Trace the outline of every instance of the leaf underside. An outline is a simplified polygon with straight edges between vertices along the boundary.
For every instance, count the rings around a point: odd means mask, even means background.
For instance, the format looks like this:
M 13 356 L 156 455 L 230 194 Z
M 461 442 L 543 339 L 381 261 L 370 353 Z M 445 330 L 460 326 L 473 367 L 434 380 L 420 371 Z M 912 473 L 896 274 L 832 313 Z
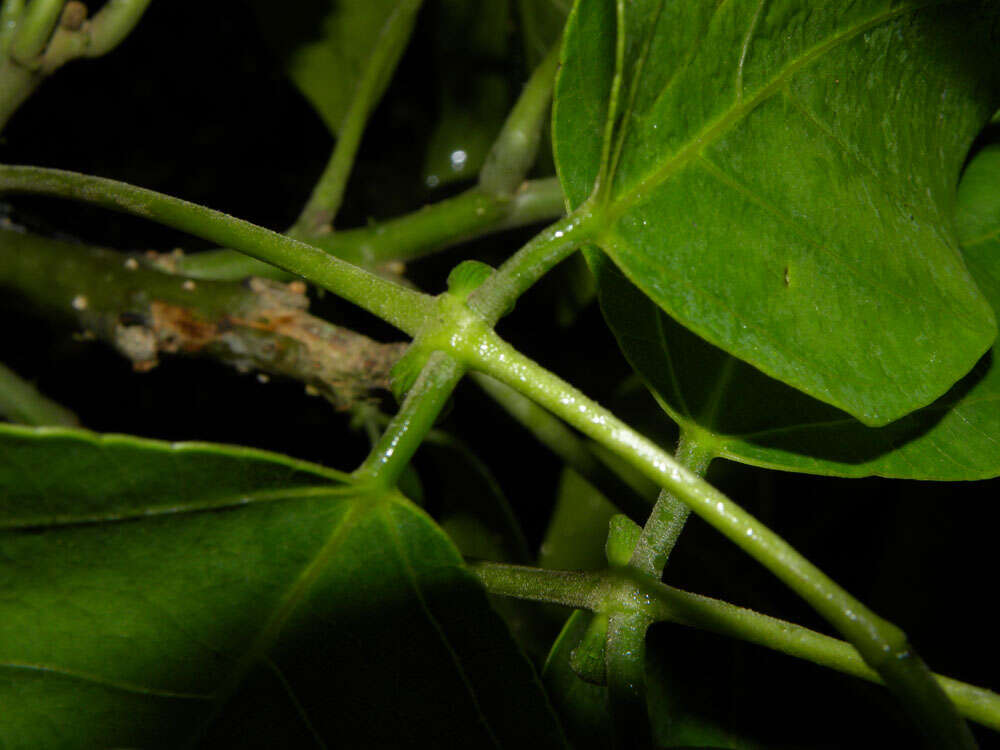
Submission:
M 62 429 L 30 429 L 0 425 L 0 701 L 0 744 L 7 748 L 178 747 L 198 738 L 204 746 L 287 747 L 528 746 L 562 746 L 561 735 L 536 678 L 447 537 L 422 512 L 397 493 L 374 495 L 348 483 L 345 476 L 280 456 L 225 446 L 169 444 Z
M 995 109 L 999 90 L 994 59 L 998 14 L 985 3 L 820 2 L 800 3 L 739 0 L 724 3 L 639 0 L 626 4 L 620 40 L 613 0 L 580 0 L 570 17 L 556 92 L 553 128 L 557 167 L 571 205 L 591 198 L 600 225 L 595 241 L 631 284 L 608 280 L 616 271 L 594 248 L 587 252 L 599 280 L 606 317 L 620 337 L 628 331 L 621 312 L 644 306 L 643 295 L 701 338 L 772 376 L 871 425 L 887 424 L 939 398 L 988 351 L 996 332 L 994 311 L 965 267 L 950 220 L 957 176 L 971 139 Z M 652 319 L 630 333 L 645 337 L 659 325 Z M 709 388 L 719 373 L 707 371 L 701 375 Z
M 966 377 L 935 402 L 884 428 L 868 428 L 847 414 L 798 392 L 693 335 L 629 288 L 630 283 L 605 260 L 597 259 L 602 264 L 603 302 L 609 318 L 617 321 L 616 334 L 632 365 L 641 373 L 663 407 L 680 426 L 706 433 L 724 458 L 769 468 L 846 477 L 876 476 L 930 480 L 971 480 L 1000 476 L 1000 352 L 995 344 Z M 1000 311 L 1000 147 L 993 146 L 978 154 L 967 167 L 958 191 L 955 226 L 968 268 L 993 309 Z M 638 305 L 624 307 L 620 301 L 636 297 Z

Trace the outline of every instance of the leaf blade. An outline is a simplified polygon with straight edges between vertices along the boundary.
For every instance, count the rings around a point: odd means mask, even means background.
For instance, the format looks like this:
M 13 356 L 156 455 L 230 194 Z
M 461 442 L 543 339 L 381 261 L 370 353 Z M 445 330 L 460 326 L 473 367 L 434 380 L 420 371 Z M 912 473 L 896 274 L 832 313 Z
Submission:
M 250 706 L 260 722 L 245 746 L 272 746 L 299 736 L 329 743 L 372 737 L 387 746 L 417 746 L 428 738 L 448 736 L 473 743 L 562 745 L 561 734 L 533 673 L 445 534 L 425 514 L 399 495 L 373 495 L 331 470 L 260 451 L 202 444 L 173 445 L 118 436 L 109 438 L 67 429 L 29 429 L 0 425 L 1 519 L 8 521 L 0 534 L 0 701 L 24 710 L 0 715 L 0 735 L 9 747 L 179 746 L 211 722 L 208 741 Z M 381 690 L 400 711 L 392 722 L 372 699 Z M 186 503 L 180 512 L 161 512 L 170 493 Z M 422 712 L 430 694 L 450 715 Z M 27 526 L 20 521 L 31 501 L 43 504 Z M 92 510 L 103 495 L 114 512 L 97 517 Z M 251 490 L 268 498 L 243 501 Z M 443 654 L 453 667 L 440 669 Z M 524 720 L 507 721 L 515 710 Z
M 701 340 L 657 310 L 653 302 L 643 299 L 605 259 L 598 259 L 597 273 L 603 281 L 605 311 L 631 364 L 646 377 L 647 385 L 673 420 L 691 430 L 708 432 L 721 457 L 766 468 L 847 477 L 875 476 L 942 481 L 986 479 L 1000 475 L 1000 411 L 996 407 L 1000 392 L 997 343 L 967 376 L 936 402 L 884 428 L 868 428 L 847 414 L 805 396 Z M 984 148 L 970 163 L 959 187 L 955 225 L 969 269 L 993 308 L 1000 311 L 1000 246 L 992 236 L 1000 222 L 1000 146 Z M 722 372 L 731 367 L 732 379 L 714 419 L 704 418 L 713 380 L 704 374 Z
M 938 397 L 971 368 L 995 338 L 995 316 L 964 268 L 946 213 L 950 186 L 972 137 L 990 112 L 998 90 L 995 73 L 978 80 L 954 62 L 956 50 L 979 62 L 984 51 L 981 39 L 958 40 L 949 12 L 968 21 L 982 15 L 973 3 L 945 10 L 912 4 L 761 4 L 747 1 L 714 6 L 708 3 L 660 4 L 649 59 L 638 71 L 620 132 L 622 148 L 597 242 L 638 288 L 693 332 L 769 374 L 872 425 L 890 422 Z M 592 155 L 598 135 L 583 116 L 597 107 L 601 94 L 589 97 L 572 78 L 561 79 L 556 94 L 556 152 L 565 191 L 573 204 L 584 198 L 602 166 Z M 943 142 L 935 143 L 937 95 L 959 91 L 941 112 L 954 124 Z M 919 106 L 909 107 L 903 96 L 884 102 L 891 75 L 902 76 Z M 582 44 L 571 22 L 564 53 L 570 60 Z M 569 144 L 585 165 L 566 166 Z M 575 10 L 581 13 L 600 1 L 581 0 Z M 985 14 L 985 26 L 997 23 L 994 15 Z

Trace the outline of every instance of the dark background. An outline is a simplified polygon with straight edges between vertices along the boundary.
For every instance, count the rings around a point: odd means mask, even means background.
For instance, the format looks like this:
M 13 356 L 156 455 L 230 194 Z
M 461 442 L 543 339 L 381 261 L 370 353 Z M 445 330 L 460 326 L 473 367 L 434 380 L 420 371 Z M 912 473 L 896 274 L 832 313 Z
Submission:
M 118 179 L 170 193 L 279 230 L 293 222 L 333 144 L 321 121 L 284 77 L 243 2 L 155 1 L 135 33 L 106 59 L 70 63 L 42 87 L 12 120 L 0 143 L 0 162 L 58 167 Z M 853 593 L 909 633 L 917 649 L 935 670 L 984 687 L 1000 688 L 993 602 L 997 591 L 998 481 L 949 484 L 878 480 L 840 480 L 770 472 L 718 462 L 710 478 Z M 368 442 L 322 400 L 308 397 L 296 383 L 263 384 L 211 361 L 170 359 L 149 374 L 137 374 L 107 346 L 79 341 L 2 295 L 3 360 L 77 413 L 88 428 L 174 440 L 211 440 L 264 447 L 349 470 L 365 457 Z M 670 626 L 657 626 L 652 635 L 653 651 L 671 667 L 704 713 L 729 717 L 756 737 L 783 747 L 901 747 L 916 744 L 896 706 L 881 688 L 756 648 Z M 422 15 L 415 39 L 366 136 L 337 227 L 346 228 L 401 213 L 466 186 L 429 191 L 420 178 L 423 150 L 439 109 L 433 82 L 442 58 L 431 50 L 436 9 L 432 2 Z M 530 293 L 500 328 L 509 341 L 609 405 L 629 371 L 593 304 L 570 326 L 555 324 L 563 280 L 558 275 Z M 467 384 L 460 388 L 443 426 L 466 439 L 494 472 L 525 528 L 531 546 L 538 548 L 553 501 L 561 465 L 495 406 Z M 820 620 L 763 569 L 695 518 L 672 557 L 667 582 L 686 589 L 721 597 L 828 632 Z M 11 197 L 2 208 L 19 224 L 121 249 L 203 249 L 205 243 L 148 223 L 60 201 Z M 412 265 L 410 275 L 429 291 L 440 291 L 449 267 L 470 256 L 498 263 L 532 234 L 524 230 L 463 247 Z M 390 328 L 327 297 L 314 300 L 314 312 L 357 327 L 382 340 L 398 339 Z M 650 400 L 624 415 L 668 430 Z M 525 73 L 517 52 L 498 66 L 515 90 Z M 430 509 L 440 478 L 417 460 Z M 977 730 L 983 747 L 1000 747 L 997 733 Z

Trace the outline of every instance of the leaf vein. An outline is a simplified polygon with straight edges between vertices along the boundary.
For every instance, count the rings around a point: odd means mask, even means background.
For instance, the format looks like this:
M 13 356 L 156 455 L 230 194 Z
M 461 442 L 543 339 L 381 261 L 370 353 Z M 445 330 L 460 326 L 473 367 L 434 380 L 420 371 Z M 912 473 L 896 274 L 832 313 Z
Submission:
M 387 515 L 387 507 L 380 508 L 379 517 L 391 539 L 396 552 L 422 610 L 448 653 L 459 676 L 468 693 L 473 705 L 483 724 L 485 730 L 495 747 L 502 750 L 502 746 L 480 704 L 477 694 L 459 657 L 437 619 L 431 611 L 426 601 L 412 565 L 400 541 L 396 525 Z
M 161 698 L 210 702 L 212 696 L 205 694 L 191 693 L 144 686 L 124 681 L 112 680 L 105 677 L 78 670 L 70 669 L 47 664 L 11 661 L 0 661 L 0 669 L 19 670 L 51 674 L 96 685 L 118 691 Z
M 319 485 L 291 488 L 262 490 L 240 493 L 235 498 L 230 496 L 196 503 L 132 509 L 118 513 L 42 516 L 17 519 L 6 519 L 0 523 L 0 531 L 7 531 L 78 526 L 108 523 L 124 523 L 175 515 L 185 515 L 214 512 L 262 503 L 342 495 L 356 491 L 356 488 L 336 485 Z
M 316 743 L 321 750 L 329 750 L 328 746 L 311 721 L 304 707 L 281 669 L 269 658 L 264 658 L 264 663 L 275 675 L 293 706 L 297 714 Z
M 801 70 L 817 60 L 824 54 L 869 29 L 924 6 L 928 3 L 902 5 L 890 10 L 877 14 L 864 22 L 843 30 L 811 48 L 789 62 L 750 99 L 735 103 L 722 116 L 707 124 L 671 157 L 615 200 L 607 209 L 607 220 L 612 223 L 645 195 L 679 171 L 682 167 L 701 153 L 707 145 L 715 142 L 740 122 L 755 108 L 774 95 Z M 664 95 L 665 89 L 659 93 L 658 98 Z

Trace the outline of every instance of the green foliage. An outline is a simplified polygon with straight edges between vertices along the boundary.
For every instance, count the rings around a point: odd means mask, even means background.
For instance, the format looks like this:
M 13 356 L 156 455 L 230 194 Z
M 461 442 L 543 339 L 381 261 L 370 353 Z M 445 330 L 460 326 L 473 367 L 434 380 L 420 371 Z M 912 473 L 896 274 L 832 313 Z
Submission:
M 373 494 L 329 469 L 254 450 L 202 444 L 169 444 L 68 430 L 0 426 L 3 556 L 0 613 L 0 734 L 8 748 L 123 746 L 176 747 L 196 736 L 246 747 L 295 746 L 319 738 L 328 745 L 403 747 L 431 744 L 561 746 L 560 732 L 529 668 L 455 550 L 431 520 L 399 494 Z M 339 682 L 338 701 L 328 702 L 317 687 L 330 678 Z M 390 704 L 383 690 L 388 681 L 396 686 Z
M 600 258 L 594 260 L 602 266 L 602 305 L 630 362 L 641 373 L 670 417 L 685 429 L 698 432 L 723 457 L 759 466 L 811 473 L 855 477 L 872 475 L 922 480 L 965 480 L 995 477 L 1000 473 L 1000 452 L 991 438 L 1000 432 L 1000 376 L 996 345 L 977 363 L 971 372 L 933 403 L 885 427 L 873 428 L 772 378 L 692 334 L 639 295 L 632 284 Z M 996 213 L 996 149 L 986 150 L 970 164 L 958 195 L 955 224 L 967 268 L 993 310 L 1000 311 L 1000 255 L 990 228 L 1000 226 Z
M 638 2 L 625 7 L 621 40 L 615 40 L 615 4 L 609 0 L 580 1 L 568 28 L 554 117 L 556 159 L 565 191 L 575 206 L 591 196 L 600 225 L 595 241 L 634 284 L 672 317 L 703 338 L 770 375 L 875 426 L 891 422 L 939 397 L 983 355 L 997 334 L 994 314 L 961 261 L 950 220 L 956 178 L 970 141 L 997 107 L 1000 79 L 988 73 L 997 19 L 995 8 L 974 3 L 916 6 L 891 3 L 821 4 L 809 13 L 748 1 L 723 4 Z M 639 332 L 618 317 L 641 302 L 637 294 L 605 280 L 613 271 L 591 252 L 609 320 L 621 337 L 645 338 L 655 331 L 655 319 Z M 624 54 L 620 77 L 615 79 L 617 54 Z
M 1000 731 L 1000 695 L 930 672 L 899 627 L 881 618 L 724 493 L 749 495 L 743 469 L 722 462 L 710 485 L 703 477 L 714 457 L 790 473 L 919 480 L 990 480 L 1000 476 L 1000 145 L 995 144 L 1000 88 L 1000 12 L 995 2 L 743 0 L 312 0 L 290 6 L 254 0 L 253 19 L 276 64 L 322 120 L 337 144 L 296 223 L 284 235 L 197 204 L 104 177 L 0 163 L 0 193 L 67 198 L 164 224 L 222 248 L 185 256 L 128 254 L 37 236 L 32 203 L 0 205 L 0 301 L 15 308 L 28 301 L 60 325 L 71 314 L 90 338 L 147 335 L 153 352 L 209 356 L 242 325 L 277 358 L 293 329 L 300 349 L 376 376 L 370 353 L 322 336 L 301 285 L 261 287 L 250 275 L 303 280 L 328 293 L 313 310 L 382 340 L 386 332 L 342 305 L 350 302 L 414 339 L 378 371 L 384 400 L 347 400 L 351 426 L 366 430 L 368 456 L 351 474 L 264 450 L 203 442 L 170 443 L 76 429 L 76 415 L 0 364 L 0 414 L 36 427 L 0 423 L 0 748 L 181 747 L 823 747 L 860 734 L 836 698 L 819 698 L 827 725 L 801 737 L 786 686 L 778 707 L 766 705 L 770 674 L 735 677 L 724 648 L 715 664 L 685 665 L 680 626 L 740 639 L 889 687 L 878 714 L 895 699 L 930 748 L 975 748 L 965 717 Z M 0 120 L 5 121 L 41 82 L 42 52 L 87 39 L 122 41 L 148 3 L 109 3 L 90 27 L 63 0 L 0 0 Z M 716 530 L 783 583 L 846 640 L 662 583 L 665 576 L 809 617 L 761 583 L 764 575 L 702 543 Z M 838 578 L 876 512 L 850 522 L 783 516 L 763 490 L 754 511 L 823 556 Z M 390 175 L 394 202 L 440 184 L 470 182 L 468 191 L 394 219 L 342 231 L 369 211 L 351 192 L 374 174 Z M 493 327 L 548 273 L 542 306 L 527 299 L 501 331 L 615 407 L 610 411 L 500 338 Z M 314 434 L 292 416 L 266 428 L 319 445 L 338 465 L 351 440 Z M 923 579 L 914 594 L 959 632 L 969 612 L 929 603 Z M 875 576 L 864 558 L 843 577 L 882 608 L 886 602 L 860 584 Z M 275 370 L 311 384 L 318 360 L 304 356 Z M 552 223 L 520 247 L 514 232 L 474 244 L 482 236 L 544 221 Z M 707 522 L 671 556 L 690 511 Z M 596 292 L 612 341 L 585 308 Z M 503 426 L 479 397 L 492 399 L 519 424 Z M 555 458 L 507 434 L 525 427 Z M 411 265 L 417 256 L 459 246 L 444 260 Z M 948 564 L 943 542 L 920 572 Z M 484 392 L 452 394 L 467 373 Z M 745 716 L 763 703 L 768 731 Z M 915 483 L 882 483 L 904 499 Z M 903 606 L 903 625 L 930 639 Z M 879 738 L 903 724 L 888 717 Z M 20 58 L 5 44 L 20 34 Z M 407 166 L 388 163 L 410 150 Z

